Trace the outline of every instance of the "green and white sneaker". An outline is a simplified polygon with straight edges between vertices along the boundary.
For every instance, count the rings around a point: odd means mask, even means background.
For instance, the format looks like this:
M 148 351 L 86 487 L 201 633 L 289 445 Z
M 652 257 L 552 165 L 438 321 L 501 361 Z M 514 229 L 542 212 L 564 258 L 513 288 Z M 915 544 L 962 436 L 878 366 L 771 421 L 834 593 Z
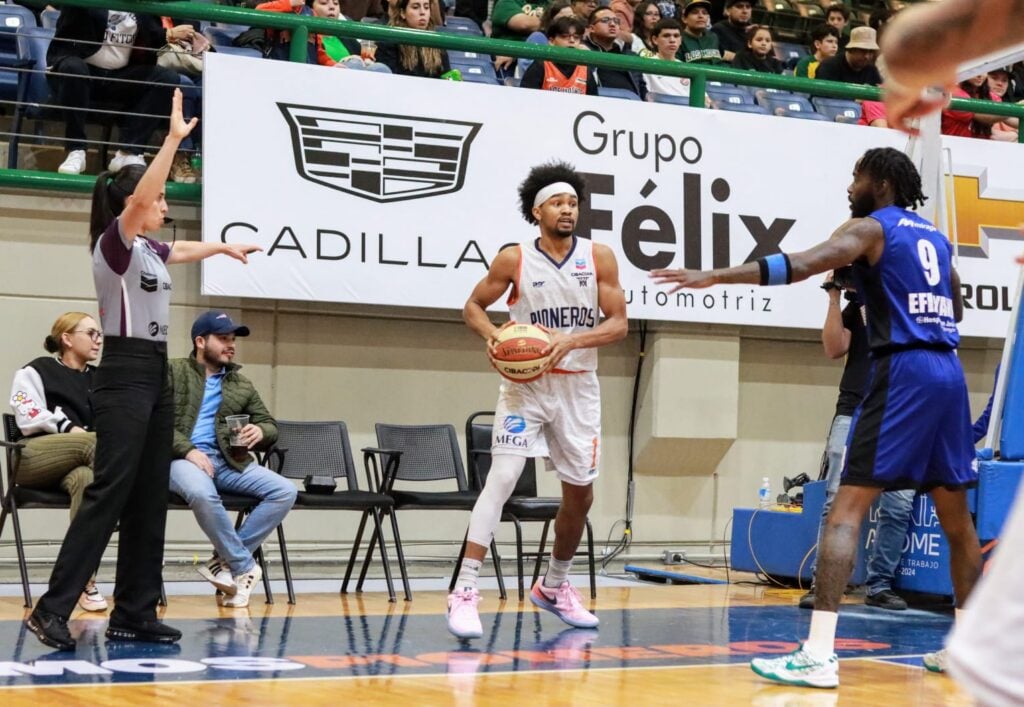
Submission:
M 838 663 L 837 655 L 833 653 L 827 660 L 823 661 L 813 656 L 804 650 L 804 645 L 800 644 L 797 650 L 785 656 L 770 659 L 764 658 L 753 659 L 750 664 L 752 670 L 760 676 L 773 681 L 794 686 L 822 688 L 835 688 L 839 686 Z
M 932 672 L 939 673 L 943 673 L 947 672 L 948 663 L 947 660 L 947 650 L 944 648 L 935 652 L 925 654 L 922 659 L 923 664 L 926 669 Z

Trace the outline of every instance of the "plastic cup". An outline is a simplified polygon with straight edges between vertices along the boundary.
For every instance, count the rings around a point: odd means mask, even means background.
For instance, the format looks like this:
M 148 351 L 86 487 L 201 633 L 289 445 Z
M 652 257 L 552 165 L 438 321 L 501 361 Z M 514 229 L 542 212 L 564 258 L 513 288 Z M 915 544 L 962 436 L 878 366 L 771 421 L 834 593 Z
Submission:
M 241 440 L 240 436 L 243 428 L 249 424 L 250 415 L 232 415 L 226 417 L 226 421 L 229 433 L 229 443 L 232 448 L 232 451 L 245 450 L 246 446 Z

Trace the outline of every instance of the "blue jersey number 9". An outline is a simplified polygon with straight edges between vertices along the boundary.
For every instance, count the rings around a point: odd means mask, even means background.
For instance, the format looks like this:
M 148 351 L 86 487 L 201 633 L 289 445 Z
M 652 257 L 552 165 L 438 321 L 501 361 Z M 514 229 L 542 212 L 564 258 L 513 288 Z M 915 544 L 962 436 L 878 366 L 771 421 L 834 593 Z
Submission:
M 935 286 L 940 282 L 941 276 L 940 266 L 937 252 L 934 245 L 928 239 L 920 239 L 917 244 L 919 257 L 928 286 Z

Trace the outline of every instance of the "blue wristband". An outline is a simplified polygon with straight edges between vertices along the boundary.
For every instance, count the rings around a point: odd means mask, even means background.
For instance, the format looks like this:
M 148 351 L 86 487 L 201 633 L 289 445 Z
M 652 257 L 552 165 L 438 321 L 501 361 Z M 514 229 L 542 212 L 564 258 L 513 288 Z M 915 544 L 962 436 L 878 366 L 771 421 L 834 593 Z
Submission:
M 759 259 L 760 273 L 760 284 L 769 286 L 786 285 L 792 283 L 792 276 L 790 263 L 788 257 L 785 253 L 778 253 Z

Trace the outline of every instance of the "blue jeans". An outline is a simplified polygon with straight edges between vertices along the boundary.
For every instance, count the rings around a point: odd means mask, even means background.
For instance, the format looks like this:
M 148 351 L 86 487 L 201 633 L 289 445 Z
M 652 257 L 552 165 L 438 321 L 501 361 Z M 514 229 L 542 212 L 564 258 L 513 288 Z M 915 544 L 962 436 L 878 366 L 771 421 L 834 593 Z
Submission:
M 180 143 L 180 148 L 187 151 L 199 149 L 201 142 L 203 125 L 202 116 L 202 77 L 190 77 L 180 73 L 178 77 L 182 94 L 183 115 L 186 121 L 197 116 L 200 120 L 195 129 Z
M 227 464 L 219 452 L 208 453 L 215 471 L 212 479 L 201 469 L 186 459 L 172 461 L 170 472 L 170 490 L 183 497 L 193 511 L 200 526 L 213 545 L 218 556 L 228 563 L 233 575 L 239 575 L 251 570 L 255 564 L 253 553 L 282 521 L 295 502 L 297 490 L 293 483 L 271 470 L 252 463 L 240 473 Z M 220 491 L 259 498 L 258 503 L 237 531 L 221 500 Z
M 915 490 L 883 492 L 880 497 L 875 542 L 868 564 L 867 593 L 873 595 L 892 588 L 892 583 L 903 552 L 904 543 L 911 516 Z M 825 521 L 839 487 L 845 451 L 852 420 L 851 416 L 837 415 L 833 420 L 827 443 L 827 488 L 818 531 L 817 544 L 820 549 Z M 812 567 L 812 575 L 816 573 L 817 552 Z
M 826 492 L 825 499 L 822 509 L 817 538 L 817 546 L 820 550 L 825 521 L 830 510 L 834 497 L 838 490 L 847 440 L 853 417 L 845 415 L 836 415 L 833 419 L 828 436 L 826 449 L 827 461 Z M 816 563 L 818 554 L 816 551 L 814 563 L 811 568 L 812 576 L 816 575 Z
M 880 496 L 877 525 L 874 546 L 868 562 L 866 584 L 868 597 L 892 589 L 892 583 L 904 549 L 904 544 L 911 518 L 916 491 L 911 490 L 885 492 Z

